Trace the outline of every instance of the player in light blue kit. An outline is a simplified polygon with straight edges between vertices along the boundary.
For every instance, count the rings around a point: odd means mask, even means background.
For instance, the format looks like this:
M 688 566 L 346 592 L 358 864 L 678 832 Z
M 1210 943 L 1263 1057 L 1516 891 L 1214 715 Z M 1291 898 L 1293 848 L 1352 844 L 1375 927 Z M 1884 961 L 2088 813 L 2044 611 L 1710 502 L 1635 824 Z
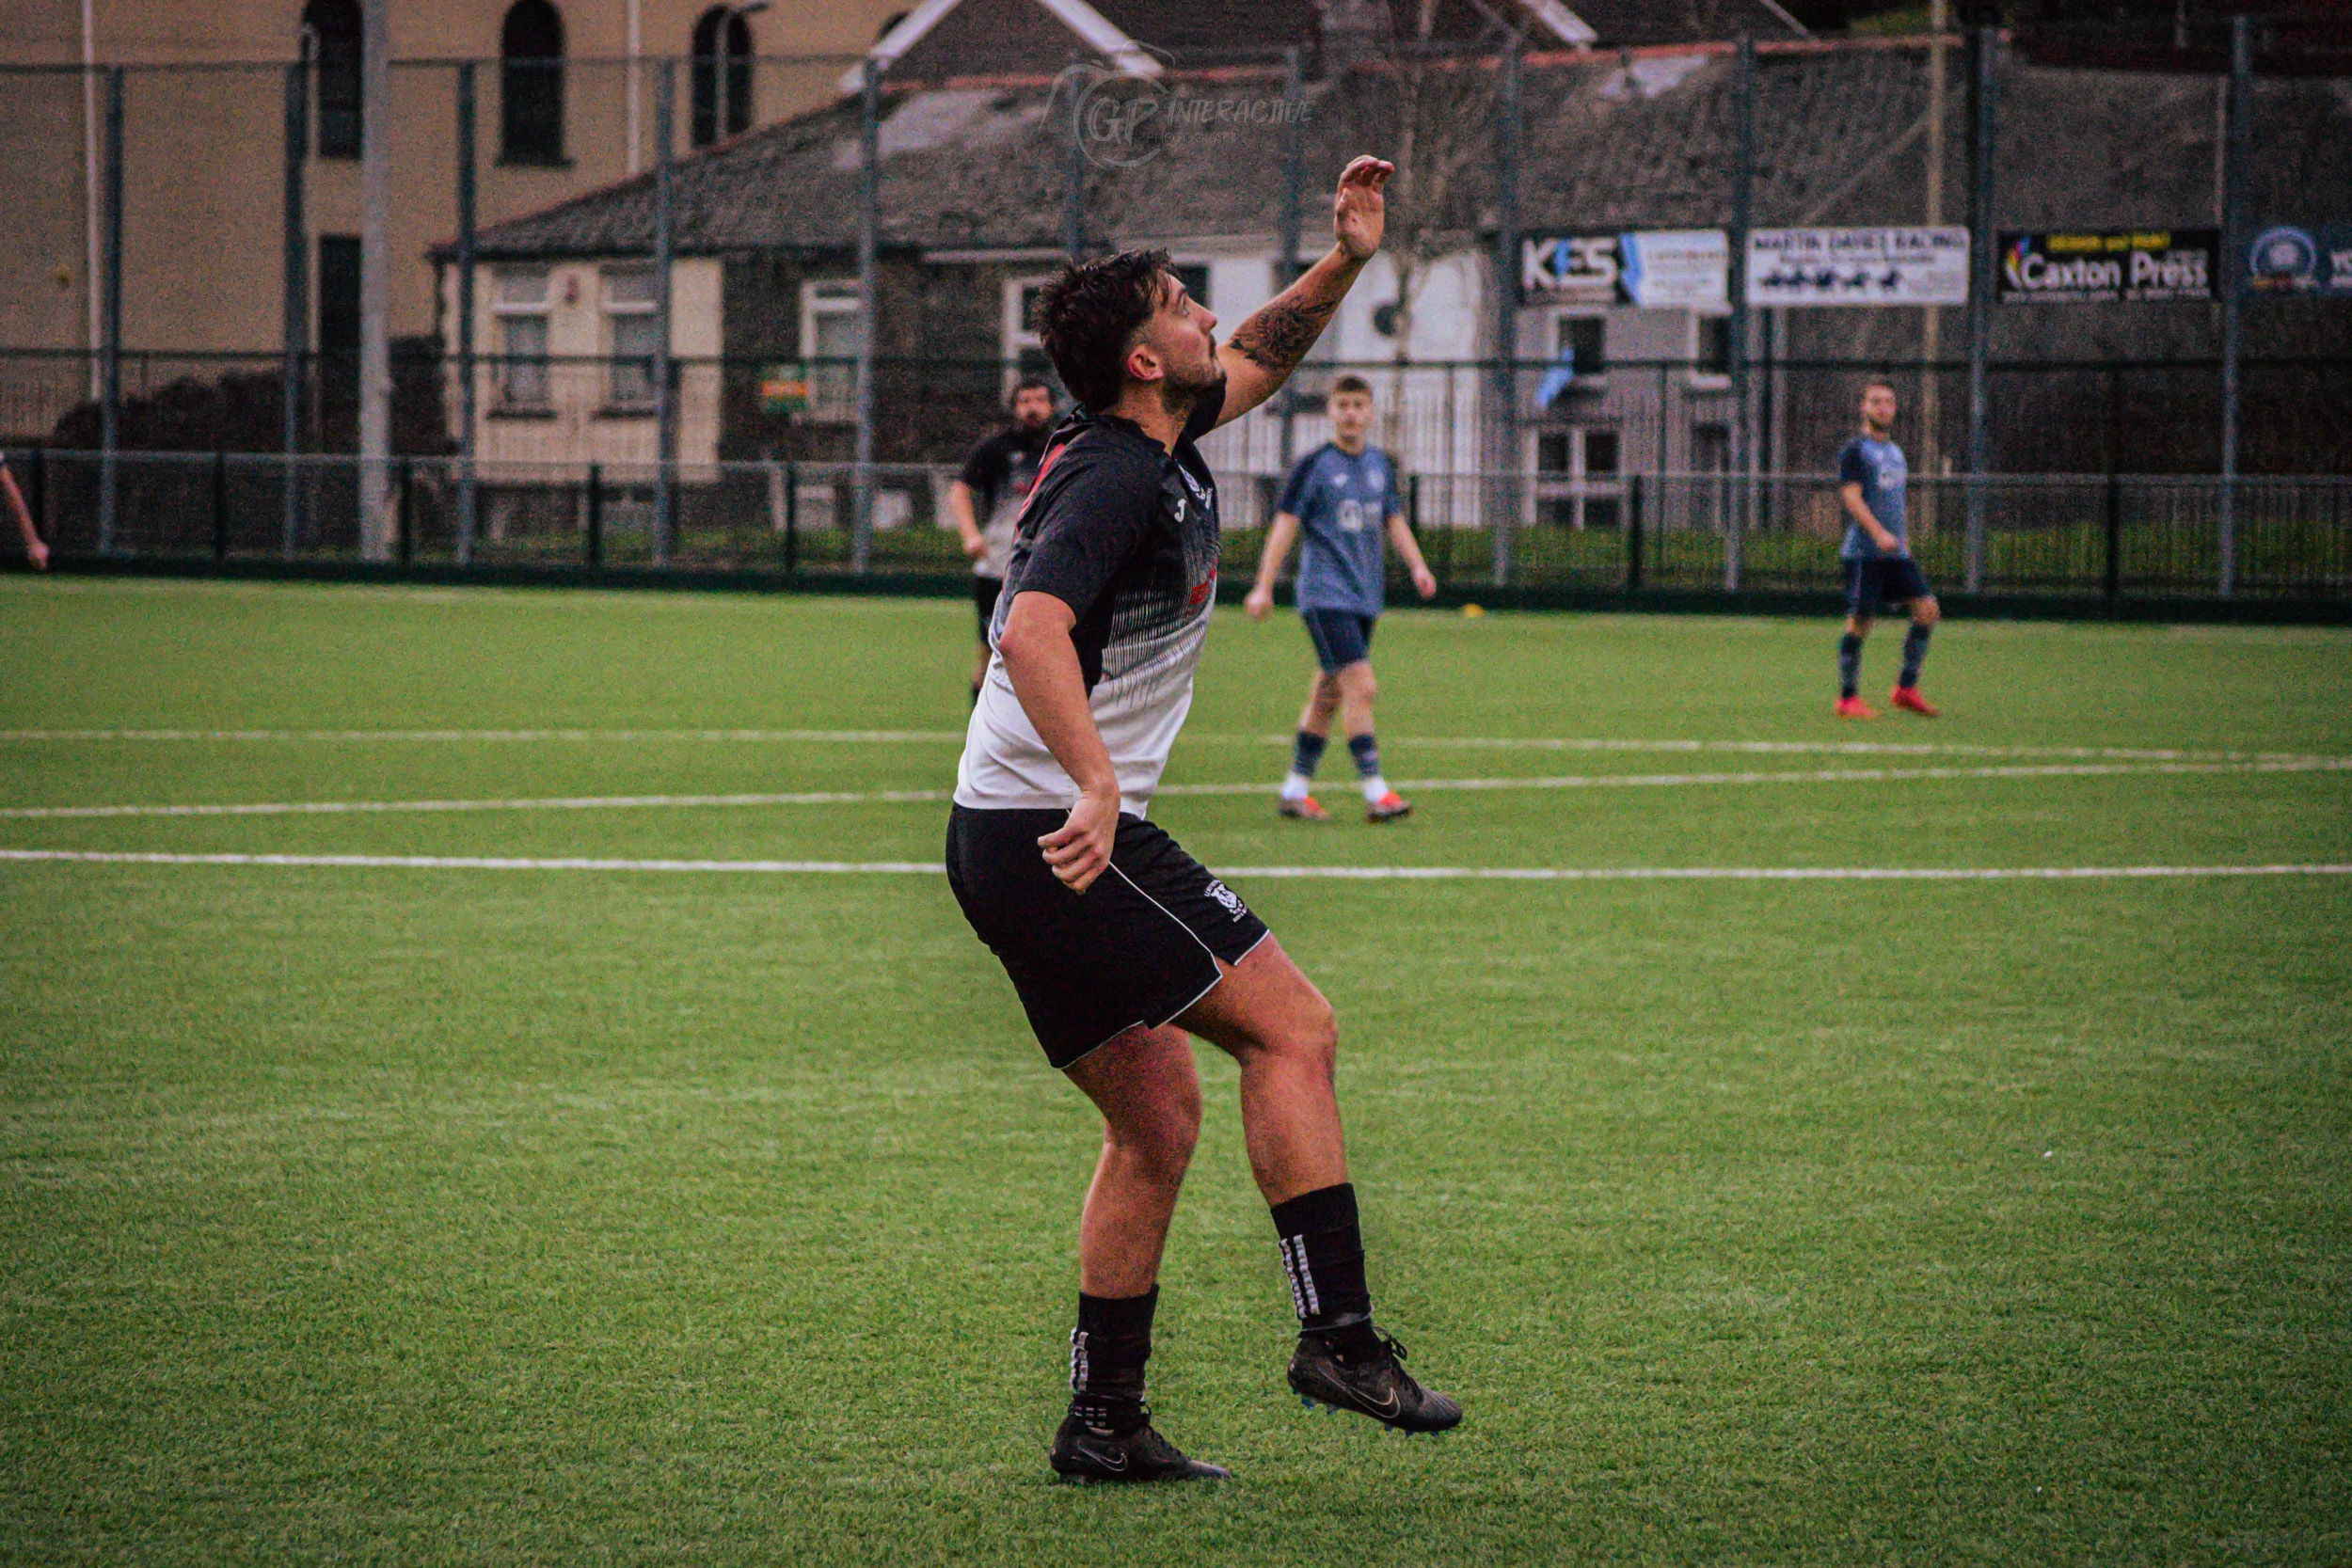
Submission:
M 1904 535 L 1907 464 L 1902 450 L 1890 439 L 1898 398 L 1885 382 L 1870 382 L 1864 388 L 1860 408 L 1863 429 L 1839 454 L 1839 497 L 1849 520 L 1840 552 L 1845 573 L 1849 610 L 1837 654 L 1841 693 L 1834 710 L 1838 718 L 1869 719 L 1878 716 L 1858 696 L 1860 655 L 1874 614 L 1881 604 L 1910 610 L 1911 625 L 1905 638 L 1899 676 L 1889 696 L 1890 705 L 1929 718 L 1939 712 L 1919 694 L 1917 683 L 1931 630 L 1940 619 L 1939 604 L 1909 552 Z
M 1333 383 L 1328 403 L 1335 438 L 1299 460 L 1282 492 L 1245 609 L 1252 619 L 1263 619 L 1272 606 L 1273 583 L 1295 540 L 1304 538 L 1295 596 L 1320 665 L 1298 721 L 1293 766 L 1280 789 L 1279 811 L 1287 817 L 1327 821 L 1329 815 L 1311 796 L 1311 778 L 1326 746 L 1333 714 L 1340 714 L 1360 781 L 1370 822 L 1402 819 L 1412 808 L 1390 787 L 1381 773 L 1371 709 L 1377 688 L 1367 652 L 1384 603 L 1385 541 L 1395 546 L 1423 600 L 1435 594 L 1437 585 L 1404 518 L 1393 460 L 1365 440 L 1374 407 L 1370 386 L 1359 376 L 1342 374 Z

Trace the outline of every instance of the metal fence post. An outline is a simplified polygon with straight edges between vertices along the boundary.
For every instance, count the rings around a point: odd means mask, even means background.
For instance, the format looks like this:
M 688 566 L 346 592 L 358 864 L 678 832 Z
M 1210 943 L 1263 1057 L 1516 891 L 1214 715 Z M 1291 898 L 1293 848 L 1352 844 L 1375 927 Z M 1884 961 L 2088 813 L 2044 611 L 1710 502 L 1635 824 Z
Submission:
M 398 565 L 405 567 L 412 563 L 414 553 L 415 512 L 414 461 L 406 458 L 395 459 L 397 473 L 395 505 L 395 556 Z
M 211 479 L 212 555 L 215 563 L 225 561 L 229 552 L 228 485 L 226 451 L 215 451 L 213 457 Z
M 2219 289 L 2222 310 L 2222 410 L 2217 594 L 2225 600 L 2233 596 L 2236 584 L 2236 508 L 2241 431 L 2242 288 L 2244 236 L 2245 147 L 2251 84 L 2251 46 L 2249 19 L 2241 14 L 2232 20 L 2231 71 L 2226 98 L 2223 198 Z
M 1302 227 L 1303 141 L 1304 137 L 1302 61 L 1299 48 L 1295 44 L 1285 50 L 1284 101 L 1286 119 L 1280 199 L 1278 214 L 1278 252 L 1274 283 L 1278 293 L 1295 280 Z M 1295 460 L 1296 393 L 1293 378 L 1286 378 L 1279 395 L 1279 465 L 1286 473 Z
M 879 184 L 879 111 L 880 64 L 869 55 L 865 61 L 861 97 L 861 185 L 857 254 L 860 330 L 855 380 L 856 411 L 851 531 L 851 569 L 862 574 L 869 565 L 873 517 L 874 357 L 878 339 L 876 274 Z
M 478 408 L 476 322 L 477 178 L 475 139 L 477 127 L 475 62 L 463 60 L 456 68 L 455 145 L 457 220 L 456 255 L 456 300 L 460 430 L 457 440 L 455 559 L 461 566 L 472 562 L 477 527 L 477 494 L 474 474 Z
M 98 542 L 100 553 L 111 553 L 117 546 L 119 499 L 117 456 L 119 438 L 123 204 L 124 68 L 119 65 L 106 68 L 101 315 L 101 458 Z
M 2122 527 L 2122 492 L 2120 477 L 2111 467 L 2106 481 L 2104 529 L 2105 535 L 2104 596 L 2111 604 L 2119 597 L 2121 578 L 2120 560 Z
M 655 74 L 655 231 L 654 235 L 655 342 L 654 382 L 657 455 L 651 541 L 651 560 L 658 567 L 668 563 L 672 543 L 672 478 L 675 462 L 675 378 L 671 356 L 675 106 L 675 60 L 660 60 Z
M 1725 593 L 1738 593 L 1740 579 L 1743 508 L 1754 466 L 1754 444 L 1750 412 L 1750 372 L 1752 315 L 1746 299 L 1746 262 L 1751 224 L 1755 156 L 1755 58 L 1753 39 L 1742 33 L 1738 41 L 1736 59 L 1736 128 L 1729 243 L 1730 319 L 1728 324 L 1732 407 L 1729 430 L 1734 489 L 1726 508 L 1722 582 Z
M 36 447 L 31 450 L 28 461 L 27 483 L 24 498 L 28 513 L 34 523 L 37 534 L 54 538 L 43 531 L 46 516 L 47 466 L 45 448 Z
M 796 574 L 798 562 L 798 532 L 799 487 L 796 462 L 787 462 L 785 482 L 785 569 L 787 574 Z
M 1497 400 L 1495 472 L 1489 477 L 1493 534 L 1492 583 L 1498 589 L 1508 585 L 1512 568 L 1512 534 L 1518 519 L 1517 452 L 1518 420 L 1516 362 L 1517 309 L 1519 279 L 1518 143 L 1521 133 L 1520 71 L 1522 39 L 1514 32 L 1502 55 L 1502 112 L 1497 131 L 1498 223 L 1496 267 L 1496 394 Z
M 309 87 L 310 32 L 304 30 L 301 58 L 287 67 L 284 87 L 281 299 L 282 364 L 281 408 L 282 495 L 281 554 L 290 561 L 297 553 L 300 514 L 297 464 L 294 460 L 300 448 L 302 385 L 305 355 L 309 346 L 308 236 L 305 211 L 305 166 L 308 158 Z
M 1994 281 L 1994 183 L 1996 112 L 1996 28 L 1985 25 L 1975 33 L 1976 69 L 1972 104 L 1974 147 L 1971 189 L 1971 279 L 1968 299 L 1969 340 L 1969 437 L 1965 534 L 1964 588 L 1972 594 L 1981 590 L 1985 553 L 1986 501 L 1985 481 L 1989 459 L 1989 406 L 1986 376 Z
M 603 565 L 603 527 L 604 487 L 600 464 L 593 462 L 588 465 L 587 477 L 586 537 L 585 541 L 586 563 L 592 570 Z
M 1629 594 L 1639 592 L 1643 583 L 1645 533 L 1645 491 L 1643 474 L 1637 469 L 1628 475 L 1628 515 L 1626 530 L 1626 589 Z

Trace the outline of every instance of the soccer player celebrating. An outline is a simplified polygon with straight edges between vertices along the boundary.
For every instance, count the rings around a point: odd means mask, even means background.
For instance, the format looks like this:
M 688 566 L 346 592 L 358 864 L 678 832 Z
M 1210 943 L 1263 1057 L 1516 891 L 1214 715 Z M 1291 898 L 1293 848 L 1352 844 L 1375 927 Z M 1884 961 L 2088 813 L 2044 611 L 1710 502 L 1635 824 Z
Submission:
M 1334 204 L 1335 248 L 1218 346 L 1214 315 L 1187 295 L 1162 251 L 1133 251 L 1065 268 L 1041 297 L 1041 341 L 1080 407 L 1055 432 L 1025 509 L 992 628 L 993 655 L 959 767 L 945 855 L 951 887 L 969 923 L 1003 963 L 1047 1057 L 1103 1114 L 1104 1140 L 1079 1223 L 1079 1299 L 1071 1345 L 1072 1402 L 1049 1450 L 1054 1470 L 1076 1481 L 1135 1481 L 1223 1477 L 1225 1470 L 1188 1459 L 1151 1426 L 1144 1386 L 1164 1239 L 1200 1124 L 1200 1090 L 1187 1034 L 1200 1035 L 1237 1059 L 1246 1148 L 1288 1273 L 1301 1329 L 1287 1377 L 1300 1395 L 1413 1432 L 1452 1427 L 1462 1410 L 1404 1370 L 1402 1346 L 1375 1329 L 1333 1085 L 1337 1036 L 1331 1008 L 1243 901 L 1144 816 L 1187 708 L 1214 600 L 1219 550 L 1216 486 L 1194 442 L 1263 401 L 1290 376 L 1380 242 L 1389 163 L 1360 156 L 1342 173 Z
M 1055 416 L 1052 388 L 1042 378 L 1025 377 L 1016 385 L 1011 399 L 1012 426 L 983 438 L 970 454 L 959 477 L 948 488 L 947 503 L 965 554 L 974 561 L 974 594 L 977 621 L 977 649 L 969 686 L 976 703 L 989 660 L 989 628 L 1012 548 L 1015 520 L 1037 470 Z
M 1352 374 L 1333 381 L 1328 404 L 1335 438 L 1299 460 L 1282 491 L 1245 609 L 1252 619 L 1263 619 L 1271 607 L 1274 580 L 1295 538 L 1304 537 L 1295 599 L 1319 664 L 1299 718 L 1292 768 L 1280 787 L 1278 810 L 1285 816 L 1326 821 L 1329 816 L 1309 793 L 1335 710 L 1340 713 L 1362 789 L 1369 821 L 1402 819 L 1412 808 L 1389 786 L 1381 773 L 1372 715 L 1376 688 L 1368 647 L 1385 599 L 1384 533 L 1405 561 L 1420 596 L 1430 598 L 1438 586 L 1401 512 L 1392 458 L 1366 443 L 1374 402 L 1369 383 Z
M 1928 718 L 1939 713 L 1918 691 L 1917 683 L 1932 628 L 1940 619 L 1940 606 L 1908 550 L 1904 536 L 1907 466 L 1903 451 L 1890 439 L 1898 397 L 1890 385 L 1875 381 L 1865 385 L 1860 405 L 1863 429 L 1839 452 L 1839 493 L 1849 521 L 1840 552 L 1844 566 L 1849 609 L 1838 651 L 1840 694 L 1834 712 L 1841 719 L 1870 719 L 1878 716 L 1857 694 L 1862 646 L 1879 605 L 1907 606 L 1911 615 L 1899 678 L 1889 696 L 1890 705 Z

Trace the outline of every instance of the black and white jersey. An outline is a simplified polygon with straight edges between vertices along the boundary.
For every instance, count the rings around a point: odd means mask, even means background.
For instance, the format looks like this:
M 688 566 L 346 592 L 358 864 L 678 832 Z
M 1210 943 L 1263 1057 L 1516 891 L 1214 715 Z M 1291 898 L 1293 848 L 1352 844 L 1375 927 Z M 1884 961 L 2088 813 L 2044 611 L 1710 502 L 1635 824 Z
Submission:
M 1094 721 L 1118 775 L 1123 813 L 1142 817 L 1187 711 L 1216 593 L 1219 529 L 1215 483 L 1194 442 L 1214 426 L 1224 400 L 1220 388 L 1197 407 L 1171 453 L 1130 420 L 1076 413 L 1053 434 L 1023 513 L 988 639 L 994 647 L 1019 594 L 1041 591 L 1065 602 L 1076 617 L 1073 631 Z M 1011 687 L 1001 655 L 993 655 L 971 719 L 953 799 L 976 809 L 1065 809 L 1076 800 L 1077 787 L 1032 727 Z

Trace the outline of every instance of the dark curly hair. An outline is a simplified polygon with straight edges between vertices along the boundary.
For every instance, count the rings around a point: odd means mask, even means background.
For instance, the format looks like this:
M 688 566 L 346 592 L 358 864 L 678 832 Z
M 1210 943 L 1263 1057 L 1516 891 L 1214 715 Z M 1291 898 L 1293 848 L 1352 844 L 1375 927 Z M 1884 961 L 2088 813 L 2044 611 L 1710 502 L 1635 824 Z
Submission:
M 1066 388 L 1086 408 L 1099 412 L 1119 401 L 1125 357 L 1135 337 L 1159 305 L 1171 260 L 1166 249 L 1134 250 L 1065 267 L 1041 293 L 1037 309 L 1041 342 Z

